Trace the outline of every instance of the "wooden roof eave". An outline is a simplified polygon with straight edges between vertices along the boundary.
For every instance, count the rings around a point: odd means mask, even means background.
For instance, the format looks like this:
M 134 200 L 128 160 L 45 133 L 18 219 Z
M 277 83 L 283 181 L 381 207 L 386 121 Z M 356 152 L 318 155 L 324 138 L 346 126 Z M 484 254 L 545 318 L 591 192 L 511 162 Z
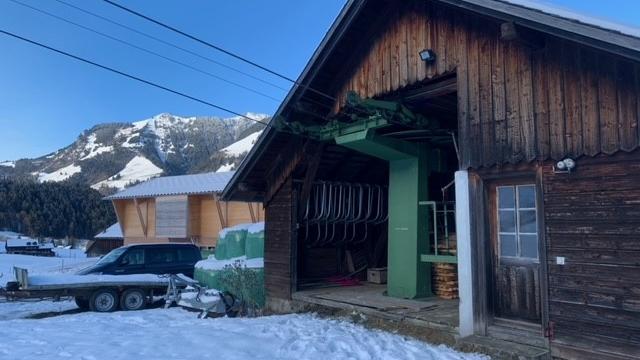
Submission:
M 438 2 L 457 8 L 505 21 L 513 22 L 519 25 L 556 36 L 640 62 L 640 39 L 626 34 L 552 14 L 547 13 L 521 5 L 498 0 L 437 0 Z M 342 37 L 349 29 L 353 21 L 365 6 L 374 2 L 366 0 L 349 0 L 316 50 L 298 79 L 298 84 L 311 84 L 318 75 Z M 294 85 L 291 89 L 273 117 L 263 135 L 245 158 L 232 178 L 222 192 L 222 199 L 227 200 L 234 199 L 238 184 L 243 181 L 277 133 L 272 123 L 290 111 L 291 105 L 301 98 L 308 90 L 305 86 Z
M 274 116 L 272 117 L 263 134 L 245 157 L 227 185 L 222 192 L 221 198 L 224 200 L 230 200 L 234 198 L 238 183 L 242 182 L 255 163 L 259 161 L 264 148 L 268 146 L 277 134 L 277 130 L 275 127 L 275 121 L 282 118 L 292 103 L 301 98 L 308 89 L 307 86 L 294 85 L 278 108 Z M 364 6 L 368 0 L 349 0 L 345 5 L 327 33 L 308 62 L 303 71 L 297 80 L 297 84 L 310 84 L 316 76 L 321 66 L 327 59 L 338 42 L 353 20 Z

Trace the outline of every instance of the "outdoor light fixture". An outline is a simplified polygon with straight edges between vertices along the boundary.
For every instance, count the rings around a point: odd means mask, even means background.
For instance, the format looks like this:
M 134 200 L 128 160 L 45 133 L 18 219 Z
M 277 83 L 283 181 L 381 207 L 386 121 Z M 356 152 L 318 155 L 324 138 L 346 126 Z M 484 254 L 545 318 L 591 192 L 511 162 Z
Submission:
M 569 173 L 575 168 L 576 164 L 574 160 L 570 158 L 567 158 L 563 160 L 558 162 L 557 162 L 554 169 L 554 173 Z
M 430 49 L 425 49 L 419 52 L 419 54 L 421 60 L 427 63 L 432 63 L 435 61 L 436 57 L 436 55 L 434 51 Z

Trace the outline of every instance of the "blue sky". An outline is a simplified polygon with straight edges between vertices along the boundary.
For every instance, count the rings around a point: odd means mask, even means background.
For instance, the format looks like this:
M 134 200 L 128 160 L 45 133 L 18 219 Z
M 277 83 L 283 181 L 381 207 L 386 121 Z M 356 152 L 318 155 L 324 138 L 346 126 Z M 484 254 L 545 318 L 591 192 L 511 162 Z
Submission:
M 71 143 L 80 132 L 98 123 L 120 121 L 127 122 L 141 120 L 162 112 L 168 112 L 180 115 L 229 115 L 204 105 L 150 87 L 0 35 L 0 160 L 40 156 Z M 297 77 L 343 5 L 345 0 L 238 0 L 230 1 L 214 0 L 168 1 L 117 0 L 123 4 L 240 54 L 293 78 Z M 274 113 L 279 103 L 225 83 L 59 21 L 6 0 L 0 0 L 0 28 L 108 65 L 243 113 L 250 112 Z M 286 92 L 258 82 L 69 8 L 53 0 L 18 0 L 195 66 L 281 99 Z M 207 48 L 116 9 L 98 0 L 64 0 L 86 9 L 248 72 L 287 88 L 291 84 L 218 54 Z M 550 0 L 545 2 L 582 12 L 586 14 L 640 27 L 640 2 L 636 0 L 586 1 L 573 0 Z

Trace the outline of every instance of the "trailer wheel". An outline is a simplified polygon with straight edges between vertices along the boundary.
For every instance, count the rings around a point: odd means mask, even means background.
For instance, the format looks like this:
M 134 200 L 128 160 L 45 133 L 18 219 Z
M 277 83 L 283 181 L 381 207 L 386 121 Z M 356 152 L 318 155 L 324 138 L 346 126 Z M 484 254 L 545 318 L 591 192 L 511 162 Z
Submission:
M 85 311 L 90 309 L 90 306 L 89 299 L 82 297 L 75 297 L 74 299 L 76 304 L 81 310 Z
M 120 305 L 121 309 L 126 311 L 141 310 L 145 308 L 146 304 L 146 295 L 144 290 L 137 288 L 131 288 L 133 289 L 128 289 L 123 292 L 120 298 Z
M 93 292 L 90 299 L 89 304 L 91 311 L 100 312 L 111 312 L 116 310 L 118 306 L 118 295 L 115 290 L 109 289 L 103 288 L 105 289 L 99 289 Z

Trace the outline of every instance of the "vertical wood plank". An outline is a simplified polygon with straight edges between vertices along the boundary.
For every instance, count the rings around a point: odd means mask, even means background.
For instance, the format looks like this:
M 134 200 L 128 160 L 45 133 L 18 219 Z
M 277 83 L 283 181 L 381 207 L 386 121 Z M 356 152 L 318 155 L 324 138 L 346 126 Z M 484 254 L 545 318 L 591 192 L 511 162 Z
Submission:
M 418 25 L 419 17 L 417 11 L 416 4 L 418 3 L 413 3 L 414 5 L 411 10 L 409 16 L 407 25 L 408 29 L 407 33 L 408 45 L 408 83 L 415 83 L 418 79 L 418 53 L 421 49 L 418 49 L 418 31 L 419 23 Z
M 618 94 L 617 96 L 618 102 L 618 115 L 620 120 L 619 135 L 621 150 L 630 151 L 638 145 L 638 136 L 637 131 L 638 127 L 637 98 L 638 88 L 637 88 L 634 64 L 627 61 L 620 61 L 617 67 L 617 77 L 616 81 Z
M 507 142 L 507 138 L 506 99 L 505 72 L 505 53 L 504 42 L 500 40 L 499 36 L 495 34 L 492 41 L 494 47 L 492 61 L 492 86 L 493 108 L 495 143 L 495 154 L 496 158 L 502 160 L 506 154 Z
M 408 39 L 408 16 L 403 16 L 400 21 L 399 38 L 399 46 L 400 44 L 399 53 L 399 83 L 401 88 L 408 85 L 409 73 L 409 68 Z
M 519 90 L 518 71 L 518 52 L 517 45 L 512 42 L 505 45 L 505 72 L 507 121 L 506 123 L 507 131 L 506 133 L 507 137 L 506 148 L 507 152 L 503 156 L 503 160 L 513 163 L 519 162 L 522 158 L 521 146 L 522 144 L 521 137 L 519 100 L 520 94 Z
M 563 87 L 562 66 L 561 61 L 557 55 L 547 62 L 549 78 L 549 111 L 550 133 L 550 154 L 552 158 L 557 160 L 565 156 L 565 121 Z M 558 41 L 552 41 L 551 54 L 562 54 L 562 43 Z
M 426 31 L 427 29 L 426 44 L 425 49 L 435 49 L 437 45 L 437 32 L 434 5 L 433 2 L 426 2 L 427 19 L 428 21 Z M 427 65 L 426 72 L 426 78 L 431 78 L 436 74 L 437 68 L 436 64 L 432 63 Z
M 428 16 L 426 8 L 426 2 L 419 2 L 418 11 L 418 22 L 416 30 L 417 32 L 417 51 L 419 52 L 427 47 L 428 31 Z M 423 61 L 418 61 L 417 66 L 417 79 L 422 80 L 426 78 L 427 74 L 427 66 Z
M 520 114 L 522 134 L 522 145 L 525 159 L 529 161 L 536 159 L 536 146 L 535 123 L 533 107 L 533 89 L 532 80 L 531 57 L 530 48 L 520 47 L 518 53 L 518 86 L 520 94 L 519 101 Z
M 478 55 L 479 65 L 479 89 L 480 109 L 479 109 L 481 128 L 482 142 L 479 150 L 482 150 L 482 161 L 486 166 L 490 166 L 494 164 L 498 158 L 495 154 L 495 124 L 493 119 L 492 86 L 492 63 L 493 49 L 495 46 L 495 37 L 491 36 L 486 30 L 479 33 L 479 51 Z M 487 144 L 493 144 L 488 147 Z
M 607 154 L 610 154 L 616 151 L 618 146 L 618 124 L 617 99 L 615 81 L 615 62 L 608 56 L 600 55 L 599 77 L 598 86 L 598 100 L 599 112 L 601 151 Z
M 467 17 L 460 17 L 456 19 L 456 46 L 459 50 L 459 56 L 457 64 L 457 72 L 458 120 L 458 140 L 461 156 L 460 163 L 460 169 L 465 169 L 471 166 L 470 160 L 469 131 L 469 98 L 468 67 L 467 44 L 467 30 L 466 32 L 467 21 Z
M 446 40 L 447 48 L 446 71 L 451 72 L 455 70 L 457 59 L 459 49 L 455 46 L 450 46 L 455 43 L 455 35 L 454 31 L 455 27 L 455 17 L 450 9 L 446 9 L 445 14 L 446 19 L 447 23 L 447 31 Z
M 565 134 L 567 155 L 575 157 L 582 155 L 584 150 L 583 143 L 581 113 L 580 63 L 579 58 L 579 51 L 576 45 L 572 44 L 565 44 L 563 55 L 563 74 L 564 78 L 563 82 L 564 88 L 566 120 L 566 125 Z
M 482 134 L 480 114 L 480 91 L 479 84 L 480 80 L 479 71 L 479 33 L 477 20 L 473 19 L 470 27 L 469 27 L 467 47 L 468 49 L 468 75 L 469 122 L 470 136 L 468 140 L 471 148 L 470 159 L 472 166 L 479 166 L 482 162 Z
M 391 49 L 391 57 L 392 61 L 391 68 L 391 87 L 391 91 L 398 89 L 400 86 L 400 48 L 401 44 L 400 35 L 400 30 L 401 26 L 398 21 L 398 17 L 394 16 L 392 31 L 390 35 Z
M 387 32 L 380 40 L 382 43 L 383 49 L 382 56 L 380 60 L 383 64 L 383 84 L 381 92 L 388 92 L 391 88 L 391 63 L 392 65 L 391 56 L 391 43 Z
M 598 96 L 598 80 L 596 75 L 598 62 L 595 51 L 580 49 L 581 69 L 581 95 L 582 99 L 581 103 L 582 107 L 581 111 L 583 134 L 585 154 L 593 156 L 600 152 L 600 140 L 599 117 Z
M 436 54 L 436 73 L 440 75 L 446 72 L 447 51 L 448 45 L 446 42 L 447 24 L 442 7 L 443 6 L 437 6 L 434 20 L 435 28 L 435 36 L 437 43 L 435 48 Z
M 549 125 L 549 108 L 548 85 L 548 77 L 546 65 L 547 52 L 537 52 L 533 54 L 533 86 L 534 108 L 534 115 L 536 126 L 537 152 L 539 159 L 547 159 L 550 154 Z

